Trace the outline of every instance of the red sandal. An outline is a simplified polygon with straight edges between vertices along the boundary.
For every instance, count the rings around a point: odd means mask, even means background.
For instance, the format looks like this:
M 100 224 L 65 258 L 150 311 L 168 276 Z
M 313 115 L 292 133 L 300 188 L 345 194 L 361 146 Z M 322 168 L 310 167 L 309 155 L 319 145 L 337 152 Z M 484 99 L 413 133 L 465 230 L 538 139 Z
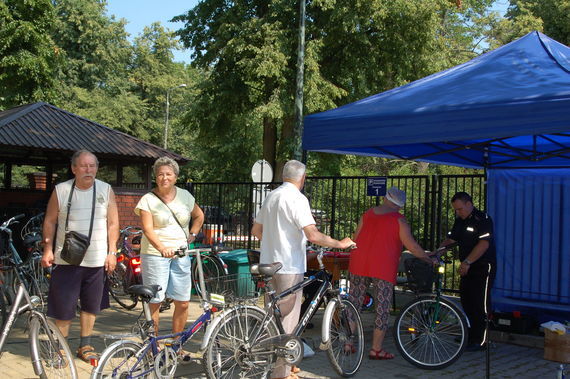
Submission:
M 382 349 L 379 350 L 371 349 L 369 353 L 369 359 L 372 360 L 387 360 L 392 359 L 396 356 Z

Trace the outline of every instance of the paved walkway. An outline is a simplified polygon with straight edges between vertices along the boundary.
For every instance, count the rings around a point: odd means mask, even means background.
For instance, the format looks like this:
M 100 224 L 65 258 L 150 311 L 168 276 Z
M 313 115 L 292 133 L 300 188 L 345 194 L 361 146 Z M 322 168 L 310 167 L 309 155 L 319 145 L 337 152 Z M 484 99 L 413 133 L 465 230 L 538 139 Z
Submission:
M 369 361 L 365 355 L 363 363 L 355 378 L 485 378 L 485 352 L 466 352 L 451 366 L 442 370 L 428 371 L 416 368 L 399 356 L 389 330 L 384 348 L 397 355 L 395 359 L 388 361 Z M 555 378 L 558 363 L 544 360 L 542 349 L 495 342 L 491 352 L 491 378 Z M 12 331 L 0 362 L 1 376 L 7 378 L 30 378 L 35 377 L 29 358 L 27 334 L 23 327 L 25 319 L 21 318 L 18 322 L 18 327 Z M 100 351 L 113 340 L 104 340 L 103 335 L 123 333 L 127 332 L 134 323 L 141 309 L 140 305 L 132 311 L 126 311 L 112 302 L 112 308 L 103 312 L 97 320 L 94 345 Z M 301 378 L 334 378 L 338 377 L 329 364 L 326 352 L 316 351 L 316 355 L 305 359 L 300 365 L 303 371 L 299 374 Z M 182 378 L 205 378 L 198 354 L 192 354 L 197 358 L 191 363 L 179 366 L 176 376 Z M 372 333 L 373 314 L 366 311 L 363 315 L 365 334 L 369 346 Z M 318 348 L 320 328 L 317 327 L 306 332 L 304 337 L 312 347 Z M 78 320 L 73 322 L 69 342 L 72 350 L 76 350 L 79 340 Z M 77 367 L 81 378 L 88 378 L 92 367 L 76 358 Z M 161 322 L 161 331 L 169 330 L 172 310 L 162 313 Z M 202 336 L 201 332 L 186 345 L 186 350 L 196 353 Z M 190 320 L 194 320 L 200 313 L 198 302 L 191 302 Z M 320 320 L 314 320 L 318 324 Z

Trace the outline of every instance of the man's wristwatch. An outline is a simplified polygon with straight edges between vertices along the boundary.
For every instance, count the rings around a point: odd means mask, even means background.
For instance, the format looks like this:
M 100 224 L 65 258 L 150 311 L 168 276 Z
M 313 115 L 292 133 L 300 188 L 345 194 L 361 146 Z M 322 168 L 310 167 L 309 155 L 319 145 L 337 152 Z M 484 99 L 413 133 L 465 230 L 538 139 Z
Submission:
M 461 263 L 464 263 L 468 265 L 470 265 L 473 263 L 467 259 L 466 259 Z

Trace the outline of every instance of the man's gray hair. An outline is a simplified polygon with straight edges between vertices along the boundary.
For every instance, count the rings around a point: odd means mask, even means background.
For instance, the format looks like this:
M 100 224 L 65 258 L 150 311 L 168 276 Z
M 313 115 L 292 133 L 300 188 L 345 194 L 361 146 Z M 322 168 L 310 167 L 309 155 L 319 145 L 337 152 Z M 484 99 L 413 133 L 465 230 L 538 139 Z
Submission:
M 155 161 L 155 162 L 153 166 L 153 171 L 156 177 L 158 171 L 160 167 L 164 166 L 168 166 L 171 167 L 177 177 L 179 174 L 179 166 L 177 162 L 171 158 L 164 156 L 159 158 Z
M 75 152 L 74 153 L 71 158 L 71 164 L 72 166 L 76 166 L 77 161 L 82 154 L 88 154 L 94 157 L 96 162 L 97 167 L 99 167 L 99 162 L 97 157 L 91 152 L 85 149 L 82 149 Z
M 295 160 L 289 160 L 284 166 L 282 176 L 284 180 L 288 179 L 292 180 L 297 181 L 301 180 L 306 170 L 306 166 L 302 162 Z

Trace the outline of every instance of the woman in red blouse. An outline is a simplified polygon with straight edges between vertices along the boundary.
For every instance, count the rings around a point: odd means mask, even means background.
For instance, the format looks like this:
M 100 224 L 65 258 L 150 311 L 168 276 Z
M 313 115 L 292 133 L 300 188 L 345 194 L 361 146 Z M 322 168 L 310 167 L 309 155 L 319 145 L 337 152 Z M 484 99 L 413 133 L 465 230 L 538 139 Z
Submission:
M 371 284 L 374 290 L 377 302 L 375 324 L 372 346 L 369 355 L 369 359 L 378 360 L 394 358 L 394 355 L 382 349 L 383 340 L 388 327 L 389 308 L 392 300 L 393 288 L 396 282 L 397 270 L 402 250 L 404 245 L 414 256 L 432 264 L 432 261 L 414 238 L 404 216 L 398 212 L 404 206 L 406 199 L 406 193 L 393 186 L 388 191 L 381 205 L 370 209 L 363 214 L 356 229 L 354 237 L 357 247 L 351 254 L 349 269 L 350 290 L 349 299 L 360 310 L 366 292 Z

